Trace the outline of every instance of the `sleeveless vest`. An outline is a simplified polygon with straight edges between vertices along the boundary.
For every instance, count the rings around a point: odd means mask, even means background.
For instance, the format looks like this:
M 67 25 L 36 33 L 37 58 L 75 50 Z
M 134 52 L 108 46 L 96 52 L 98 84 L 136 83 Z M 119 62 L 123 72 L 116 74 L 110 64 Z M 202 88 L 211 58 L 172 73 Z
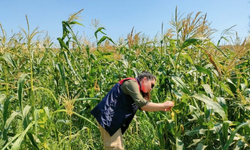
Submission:
M 125 132 L 133 118 L 138 108 L 134 102 L 134 101 L 131 96 L 125 94 L 121 89 L 121 86 L 125 80 L 133 80 L 137 81 L 139 89 L 140 91 L 140 83 L 138 79 L 136 78 L 125 78 L 117 83 L 108 93 L 102 100 L 91 112 L 91 113 L 96 119 L 99 123 L 110 135 L 111 137 L 120 127 L 122 131 L 122 135 Z

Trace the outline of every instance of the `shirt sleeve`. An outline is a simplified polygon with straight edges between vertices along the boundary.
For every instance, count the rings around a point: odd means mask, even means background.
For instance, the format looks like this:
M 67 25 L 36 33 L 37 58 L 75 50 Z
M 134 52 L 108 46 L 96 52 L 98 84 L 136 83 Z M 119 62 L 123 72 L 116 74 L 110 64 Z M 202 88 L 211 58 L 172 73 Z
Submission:
M 136 81 L 132 80 L 127 80 L 126 82 L 125 80 L 121 86 L 122 91 L 126 94 L 131 96 L 137 106 L 140 108 L 144 106 L 149 102 L 143 98 L 141 94 L 139 89 L 138 84 Z

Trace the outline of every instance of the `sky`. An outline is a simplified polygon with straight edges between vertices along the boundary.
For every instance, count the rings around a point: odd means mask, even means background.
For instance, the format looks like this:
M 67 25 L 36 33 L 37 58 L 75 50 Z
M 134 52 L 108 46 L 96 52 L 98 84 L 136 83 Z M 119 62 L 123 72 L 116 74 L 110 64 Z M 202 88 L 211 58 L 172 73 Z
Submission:
M 27 25 L 25 16 L 27 15 L 31 31 L 38 27 L 40 31 L 44 32 L 39 34 L 41 38 L 47 34 L 56 42 L 58 43 L 56 39 L 62 36 L 62 21 L 68 20 L 68 17 L 82 9 L 85 9 L 80 13 L 81 20 L 79 22 L 85 26 L 74 26 L 74 29 L 78 36 L 85 36 L 88 40 L 93 40 L 95 31 L 91 25 L 92 20 L 99 20 L 101 26 L 106 28 L 105 33 L 116 42 L 120 38 L 126 38 L 127 34 L 130 33 L 133 27 L 135 32 L 143 34 L 153 39 L 157 35 L 161 33 L 162 22 L 165 30 L 172 28 L 169 23 L 174 15 L 176 7 L 178 8 L 178 12 L 184 16 L 188 15 L 190 13 L 195 13 L 202 12 L 203 15 L 207 14 L 207 19 L 211 24 L 211 28 L 218 31 L 212 35 L 214 41 L 218 41 L 223 31 L 235 25 L 232 32 L 237 32 L 239 37 L 243 39 L 249 36 L 250 24 L 250 0 L 168 0 L 115 0 L 56 0 L 0 0 L 0 22 L 7 33 L 7 37 L 11 37 L 15 33 L 21 31 L 20 27 L 27 30 Z M 2 32 L 0 30 L 0 36 L 2 36 Z

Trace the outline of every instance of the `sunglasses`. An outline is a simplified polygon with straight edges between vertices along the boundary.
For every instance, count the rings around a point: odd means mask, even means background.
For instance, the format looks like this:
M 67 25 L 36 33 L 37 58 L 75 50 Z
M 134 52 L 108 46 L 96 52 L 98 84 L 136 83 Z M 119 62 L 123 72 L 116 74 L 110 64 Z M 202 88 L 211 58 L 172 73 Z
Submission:
M 151 89 L 153 89 L 154 85 L 155 84 L 151 83 Z

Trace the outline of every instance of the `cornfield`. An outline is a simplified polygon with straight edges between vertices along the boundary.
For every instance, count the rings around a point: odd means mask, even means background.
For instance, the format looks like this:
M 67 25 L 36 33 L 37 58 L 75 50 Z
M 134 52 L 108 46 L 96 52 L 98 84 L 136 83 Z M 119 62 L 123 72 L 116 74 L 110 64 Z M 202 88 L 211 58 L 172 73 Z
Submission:
M 162 34 L 152 40 L 132 30 L 125 39 L 121 39 L 115 43 L 105 32 L 105 28 L 98 26 L 94 34 L 96 41 L 92 43 L 74 34 L 73 25 L 83 25 L 78 22 L 77 18 L 81 11 L 74 14 L 66 21 L 62 21 L 63 35 L 57 39 L 60 48 L 55 48 L 50 37 L 46 36 L 44 40 L 36 41 L 35 37 L 41 33 L 38 29 L 30 30 L 27 17 L 27 30 L 22 28 L 20 32 L 9 37 L 1 25 L 0 40 L 0 129 L 0 147 L 4 150 L 11 149 L 42 149 L 46 150 L 63 149 L 103 149 L 99 131 L 95 120 L 89 113 L 112 87 L 116 83 L 120 80 L 127 77 L 136 77 L 141 71 L 148 70 L 157 77 L 157 84 L 152 93 L 152 101 L 157 103 L 171 100 L 175 102 L 175 107 L 169 112 L 148 112 L 138 111 L 129 128 L 124 135 L 125 149 L 133 149 L 137 150 L 146 149 L 150 150 L 167 149 L 188 149 L 207 150 L 250 149 L 250 39 L 240 40 L 237 34 L 230 36 L 230 29 L 225 29 L 217 43 L 211 42 L 211 38 L 215 30 L 211 28 L 206 16 L 199 12 L 195 14 L 191 13 L 186 16 L 179 16 L 176 9 L 175 15 L 170 22 L 172 28 L 164 32 L 162 24 Z

